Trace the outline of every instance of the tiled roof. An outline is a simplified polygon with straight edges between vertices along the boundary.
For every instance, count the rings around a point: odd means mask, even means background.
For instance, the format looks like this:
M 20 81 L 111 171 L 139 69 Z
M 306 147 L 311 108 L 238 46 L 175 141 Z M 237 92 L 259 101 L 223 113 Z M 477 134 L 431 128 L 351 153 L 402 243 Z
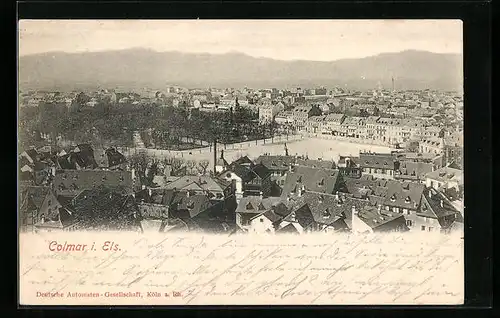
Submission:
M 344 114 L 339 114 L 334 113 L 326 115 L 325 120 L 325 121 L 329 122 L 333 122 L 340 123 L 342 122 L 345 116 Z
M 360 153 L 360 157 L 359 162 L 361 167 L 366 168 L 391 169 L 395 169 L 396 163 L 395 165 L 396 157 L 391 154 L 376 154 Z
M 20 199 L 19 203 L 20 207 L 24 207 L 28 208 L 29 207 L 39 209 L 48 193 L 49 193 L 50 189 L 49 187 L 41 186 L 28 186 L 20 185 L 19 189 Z M 28 204 L 25 206 L 23 205 Z
M 285 226 L 284 227 L 277 230 L 276 233 L 289 234 L 299 234 L 298 230 L 295 227 L 292 223 L 290 223 Z
M 418 212 L 419 215 L 427 217 L 440 219 L 447 216 L 454 215 L 460 215 L 460 213 L 446 197 L 443 193 L 432 188 L 426 188 L 423 192 L 422 200 L 422 204 Z
M 463 171 L 461 170 L 447 167 L 443 167 L 443 168 L 437 170 L 426 174 L 426 178 L 443 182 L 454 181 L 458 181 L 459 183 L 463 183 Z
M 76 217 L 88 227 L 96 228 L 119 229 L 126 229 L 137 226 L 134 216 L 140 215 L 132 196 L 123 194 L 102 186 L 93 189 L 82 191 L 73 201 L 73 210 L 75 211 Z
M 346 117 L 343 122 L 342 125 L 358 125 L 359 123 L 364 121 L 364 118 L 360 117 L 350 116 L 348 117 Z
M 189 216 L 192 218 L 196 216 L 206 210 L 212 205 L 206 195 L 192 195 L 188 196 L 183 196 L 177 206 L 177 210 L 186 210 L 189 212 Z
M 269 156 L 265 155 L 267 156 L 259 156 L 256 160 L 256 164 L 261 163 L 267 168 L 272 171 L 285 171 L 289 169 L 290 165 L 293 165 L 295 162 L 295 157 L 293 156 Z
M 288 173 L 282 191 L 282 197 L 285 197 L 291 194 L 296 193 L 303 187 L 307 191 L 308 191 L 332 194 L 336 191 L 336 187 L 339 176 L 339 171 L 331 169 L 323 169 L 301 166 L 297 166 L 292 173 Z
M 395 180 L 390 180 L 387 185 L 387 193 L 385 196 L 385 204 L 391 206 L 409 209 L 415 209 L 419 206 L 425 185 L 417 183 L 411 182 L 399 182 Z
M 115 188 L 120 188 L 130 193 L 132 192 L 132 177 L 131 172 L 125 171 L 88 170 L 57 170 L 53 182 L 54 189 L 58 195 L 77 195 L 81 190 L 91 189 L 100 186 L 105 186 Z
M 401 161 L 400 163 L 399 170 L 400 174 L 396 177 L 401 177 L 407 179 L 423 179 L 426 173 L 432 172 L 433 168 L 433 163 L 418 162 L 406 161 Z
M 388 223 L 396 220 L 401 219 L 401 223 L 405 223 L 404 217 L 402 214 L 390 212 L 382 210 L 379 211 L 377 207 L 366 206 L 358 211 L 358 217 L 366 224 L 374 230 Z
M 302 166 L 306 166 L 316 168 L 331 169 L 335 169 L 336 166 L 334 161 L 332 160 L 320 160 L 302 159 L 298 158 L 295 162 L 296 165 Z
M 241 198 L 236 209 L 236 213 L 255 213 L 259 214 L 269 210 L 275 205 L 277 205 L 280 201 L 280 197 L 272 197 L 262 198 L 255 196 L 249 196 Z
M 231 165 L 236 164 L 248 164 L 253 165 L 253 161 L 252 160 L 247 157 L 249 156 L 244 156 L 242 157 L 241 157 L 232 162 Z
M 54 210 L 52 214 L 48 215 L 44 221 L 41 220 L 35 224 L 36 227 L 41 228 L 55 228 L 62 229 L 74 224 L 78 222 L 77 218 L 73 214 L 67 207 L 61 207 L 56 210 Z

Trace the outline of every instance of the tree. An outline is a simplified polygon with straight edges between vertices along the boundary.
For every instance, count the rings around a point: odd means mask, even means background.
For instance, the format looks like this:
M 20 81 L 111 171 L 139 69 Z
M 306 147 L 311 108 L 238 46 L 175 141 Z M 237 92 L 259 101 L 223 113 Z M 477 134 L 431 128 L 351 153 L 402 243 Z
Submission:
M 183 166 L 184 162 L 184 160 L 177 158 L 171 157 L 173 158 L 169 158 L 165 159 L 164 163 L 169 165 L 172 167 L 172 171 L 174 172 L 178 170 Z
M 209 161 L 207 160 L 202 160 L 198 162 L 198 168 L 197 168 L 200 174 L 205 175 L 207 171 L 207 169 L 209 165 Z
M 197 164 L 196 161 L 192 160 L 188 160 L 186 163 L 187 169 L 188 167 L 188 172 L 189 174 L 193 173 L 194 168 L 198 165 Z

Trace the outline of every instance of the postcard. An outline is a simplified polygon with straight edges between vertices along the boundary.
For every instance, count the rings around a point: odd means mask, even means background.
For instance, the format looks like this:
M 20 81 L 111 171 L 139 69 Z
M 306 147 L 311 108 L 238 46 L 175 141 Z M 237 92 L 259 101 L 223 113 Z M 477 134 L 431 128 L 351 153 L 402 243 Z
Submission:
M 461 20 L 199 20 L 19 20 L 18 159 L 19 305 L 51 305 L 456 305 L 464 303 L 463 58 Z

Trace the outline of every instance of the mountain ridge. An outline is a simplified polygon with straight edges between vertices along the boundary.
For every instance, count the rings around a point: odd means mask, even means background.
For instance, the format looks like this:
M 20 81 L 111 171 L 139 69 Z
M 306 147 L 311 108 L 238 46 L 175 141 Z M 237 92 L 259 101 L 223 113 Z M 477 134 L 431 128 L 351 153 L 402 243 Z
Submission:
M 227 87 L 253 86 L 266 87 L 287 87 L 300 85 L 325 86 L 345 86 L 356 89 L 375 88 L 379 83 L 388 88 L 392 86 L 392 77 L 396 82 L 396 89 L 418 89 L 433 88 L 445 90 L 460 90 L 462 86 L 462 54 L 439 53 L 417 50 L 408 50 L 400 52 L 389 52 L 362 58 L 352 58 L 327 61 L 291 60 L 280 60 L 263 57 L 255 57 L 235 51 L 220 54 L 200 53 L 186 53 L 178 51 L 160 52 L 145 48 L 131 48 L 133 49 L 93 52 L 50 52 L 21 56 L 19 60 L 19 79 L 20 87 L 36 87 L 49 88 L 62 85 L 78 88 L 78 86 L 111 86 L 121 83 L 126 86 L 145 85 L 158 88 L 174 85 L 209 87 L 216 85 Z

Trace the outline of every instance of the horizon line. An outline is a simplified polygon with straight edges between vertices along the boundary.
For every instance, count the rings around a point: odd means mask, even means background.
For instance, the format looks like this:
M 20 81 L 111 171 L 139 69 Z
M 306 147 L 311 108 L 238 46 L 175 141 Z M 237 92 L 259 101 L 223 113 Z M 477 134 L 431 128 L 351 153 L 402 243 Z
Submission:
M 369 58 L 387 54 L 395 54 L 409 52 L 416 52 L 429 53 L 439 55 L 459 55 L 463 56 L 463 52 L 434 52 L 429 50 L 419 49 L 408 49 L 397 51 L 387 51 L 361 57 L 349 57 L 330 60 L 297 59 L 280 59 L 264 56 L 257 56 L 236 50 L 232 50 L 222 53 L 198 52 L 174 50 L 164 51 L 159 51 L 152 48 L 142 47 L 131 47 L 129 48 L 106 50 L 98 50 L 92 51 L 88 50 L 84 51 L 77 51 L 71 52 L 59 50 L 26 54 L 22 55 L 18 53 L 18 58 L 25 57 L 30 57 L 51 54 L 66 54 L 70 55 L 96 53 L 104 53 L 139 50 L 148 51 L 161 54 L 164 53 L 177 53 L 195 55 L 214 55 L 218 56 L 225 55 L 242 55 L 258 59 L 266 59 L 287 62 L 299 62 L 303 61 L 314 62 L 333 62 L 341 60 L 348 60 Z

